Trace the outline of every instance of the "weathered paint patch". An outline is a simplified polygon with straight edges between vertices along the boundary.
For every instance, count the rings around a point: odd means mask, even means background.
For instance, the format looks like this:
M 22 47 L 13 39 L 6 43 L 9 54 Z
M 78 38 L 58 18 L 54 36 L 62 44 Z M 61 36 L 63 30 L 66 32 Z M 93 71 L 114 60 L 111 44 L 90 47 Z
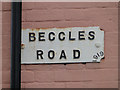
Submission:
M 22 64 L 35 64 L 52 63 L 71 63 L 90 62 L 100 62 L 100 61 L 104 56 L 104 31 L 101 31 L 99 27 L 73 27 L 69 28 L 48 28 L 30 29 L 26 29 L 22 30 L 22 42 L 21 57 Z

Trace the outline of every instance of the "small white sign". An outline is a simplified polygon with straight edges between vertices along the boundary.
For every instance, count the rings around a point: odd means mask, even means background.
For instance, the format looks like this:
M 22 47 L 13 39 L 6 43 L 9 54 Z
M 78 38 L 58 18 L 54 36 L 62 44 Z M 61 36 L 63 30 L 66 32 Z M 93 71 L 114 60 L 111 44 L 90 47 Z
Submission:
M 49 28 L 31 29 L 22 29 L 22 35 L 21 54 L 21 63 L 24 64 L 36 64 L 53 63 L 78 63 L 83 62 L 81 63 L 90 62 L 100 62 L 101 59 L 104 58 L 104 31 L 101 31 L 99 27 L 73 27 L 69 28 Z

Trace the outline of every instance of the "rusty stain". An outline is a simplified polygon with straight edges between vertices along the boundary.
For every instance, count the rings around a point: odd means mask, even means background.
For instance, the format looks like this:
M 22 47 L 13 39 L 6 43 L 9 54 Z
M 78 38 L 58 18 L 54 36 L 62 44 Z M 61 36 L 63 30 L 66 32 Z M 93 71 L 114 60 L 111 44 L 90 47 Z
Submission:
M 25 30 L 27 29 L 23 29 L 21 30 Z
M 51 29 L 53 28 L 36 28 L 34 29 L 30 29 L 33 31 L 40 31 L 42 29 L 46 30 Z
M 34 31 L 34 29 L 30 29 L 33 31 Z
M 41 29 L 45 29 L 44 30 L 56 28 L 57 29 L 62 29 L 73 28 L 77 28 L 79 26 L 74 26 L 76 27 L 56 27 L 44 28 L 32 28 L 30 29 L 29 27 L 30 30 L 35 31 L 35 30 L 38 31 Z M 94 27 L 92 26 L 83 26 L 85 27 L 80 27 L 83 28 Z M 29 28 L 24 29 L 26 28 L 21 29 L 24 30 L 28 29 Z M 93 26 L 96 27 L 100 27 L 98 26 Z M 104 30 L 102 29 L 100 28 L 100 30 Z
M 39 28 L 42 29 L 53 29 L 51 28 Z
M 25 47 L 25 45 L 23 44 L 21 44 L 21 48 L 24 49 Z
M 71 28 L 73 27 L 57 27 L 57 29 L 62 29 Z
M 24 46 L 24 44 L 21 44 L 21 46 Z
M 103 31 L 103 29 L 101 28 L 99 29 Z

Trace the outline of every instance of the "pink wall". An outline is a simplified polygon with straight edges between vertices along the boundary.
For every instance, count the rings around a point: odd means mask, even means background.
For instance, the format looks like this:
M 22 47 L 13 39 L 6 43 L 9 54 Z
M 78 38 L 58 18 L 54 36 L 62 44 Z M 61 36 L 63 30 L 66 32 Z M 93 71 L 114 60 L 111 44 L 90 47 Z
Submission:
M 23 3 L 22 28 L 39 28 L 60 27 L 83 27 L 94 26 L 98 26 L 105 31 L 105 59 L 100 62 L 102 63 L 97 63 L 77 64 L 69 64 L 65 65 L 61 64 L 45 65 L 22 65 L 22 87 L 25 88 L 117 88 L 118 86 L 118 3 Z M 9 3 L 4 3 L 3 8 L 3 31 L 2 36 L 3 34 L 3 87 L 10 87 L 10 21 L 11 15 L 10 17 L 11 12 L 10 9 L 11 4 Z
M 2 11 L 3 9 L 2 14 L 2 87 L 5 88 L 9 88 L 10 86 L 10 41 L 11 35 L 10 37 L 11 31 L 11 12 L 10 7 L 11 9 L 11 4 L 9 3 L 2 3 Z

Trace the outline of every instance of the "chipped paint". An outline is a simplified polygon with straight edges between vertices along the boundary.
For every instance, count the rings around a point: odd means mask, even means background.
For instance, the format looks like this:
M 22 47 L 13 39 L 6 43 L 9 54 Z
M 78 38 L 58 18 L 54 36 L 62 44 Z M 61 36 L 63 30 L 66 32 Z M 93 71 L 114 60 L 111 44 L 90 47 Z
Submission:
M 41 28 L 22 28 L 22 30 L 32 29 L 30 30 L 34 31 L 34 30 L 38 31 L 42 29 L 46 30 L 55 28 L 58 29 L 63 29 L 72 28 L 74 27 L 51 27 L 47 28 L 43 27 Z M 87 28 L 94 27 L 98 27 L 99 29 L 99 26 L 85 26 L 80 28 Z M 100 30 L 103 30 L 101 27 Z
M 104 31 L 101 31 L 99 27 L 71 27 L 67 28 L 45 28 L 27 29 L 23 29 L 22 32 L 22 44 L 21 46 L 25 49 L 23 49 L 21 54 L 22 60 L 22 64 L 34 64 L 53 63 L 73 63 L 96 62 L 100 62 L 101 60 L 104 56 Z M 62 60 L 61 57 L 62 53 L 64 55 L 65 53 L 66 57 L 62 57 Z M 60 34 L 60 32 L 64 32 L 66 34 Z M 49 33 L 53 32 L 55 35 Z M 64 38 L 66 39 L 62 40 L 64 36 Z M 43 53 L 41 56 L 39 55 L 42 53 Z M 79 57 L 75 56 L 78 55 L 79 55 Z M 49 34 L 51 35 L 49 38 Z M 54 36 L 54 40 L 52 40 L 53 38 Z M 64 49 L 64 53 L 62 52 Z M 92 34 L 89 33 L 92 32 Z M 78 35 L 80 34 L 81 36 Z M 53 58 L 51 57 L 54 56 Z M 81 35 L 80 33 L 81 31 Z M 62 36 L 59 36 L 60 35 Z M 75 50 L 77 51 L 74 51 Z

